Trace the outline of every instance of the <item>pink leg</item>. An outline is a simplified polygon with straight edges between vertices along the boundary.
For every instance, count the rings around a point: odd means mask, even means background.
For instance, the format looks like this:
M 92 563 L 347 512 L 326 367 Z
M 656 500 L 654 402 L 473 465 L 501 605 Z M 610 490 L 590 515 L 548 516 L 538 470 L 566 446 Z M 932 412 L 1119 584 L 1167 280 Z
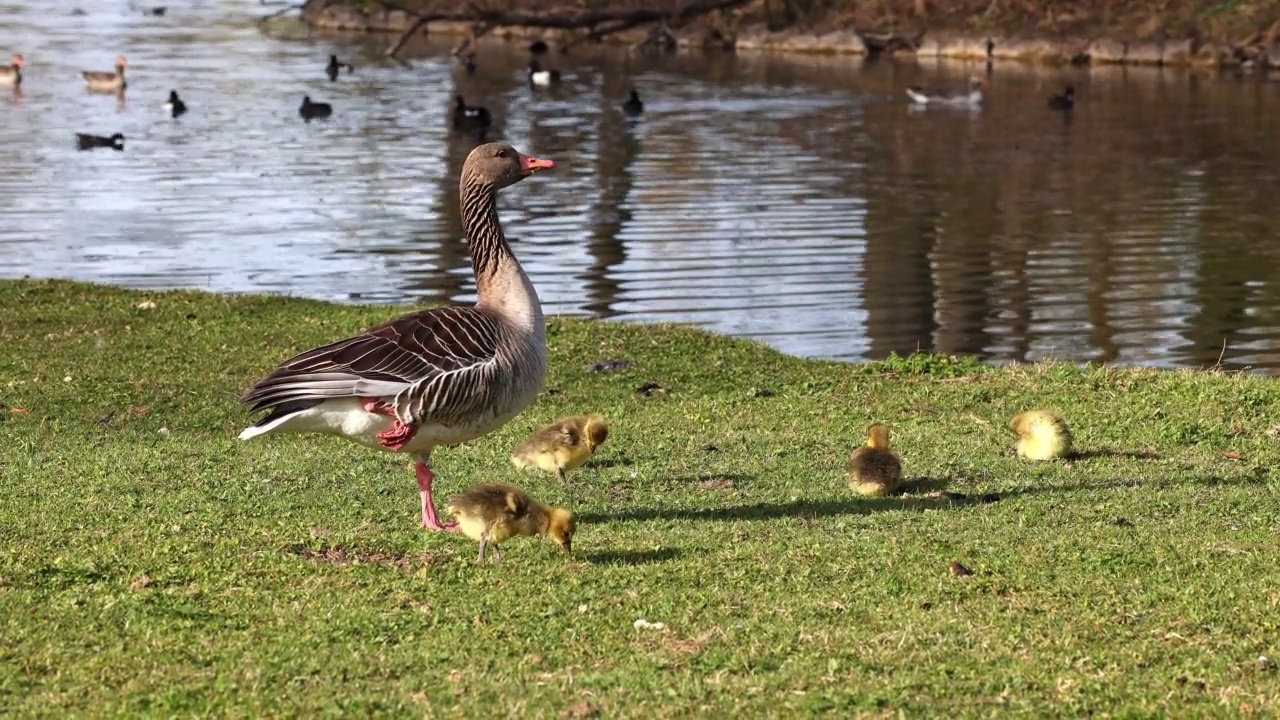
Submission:
M 375 398 L 361 397 L 359 399 L 364 410 L 371 413 L 385 416 L 393 419 L 394 423 L 393 427 L 377 435 L 379 442 L 385 447 L 392 450 L 400 450 L 411 440 L 416 432 L 416 428 L 401 423 L 392 407 Z
M 435 511 L 432 498 L 431 487 L 433 480 L 433 473 L 423 462 L 417 462 L 414 466 L 420 492 L 422 507 L 422 525 L 425 529 L 437 531 L 454 532 L 458 530 L 456 522 L 443 524 L 439 521 Z

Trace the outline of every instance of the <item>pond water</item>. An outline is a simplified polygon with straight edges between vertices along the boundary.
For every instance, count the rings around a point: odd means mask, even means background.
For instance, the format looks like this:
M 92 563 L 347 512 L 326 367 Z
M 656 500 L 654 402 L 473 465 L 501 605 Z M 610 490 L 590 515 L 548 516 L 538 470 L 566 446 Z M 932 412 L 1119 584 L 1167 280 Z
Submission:
M 23 52 L 27 65 L 22 91 L 0 91 L 0 275 L 77 278 L 137 287 L 280 293 L 350 302 L 467 302 L 475 297 L 457 209 L 457 176 L 475 138 L 448 130 L 454 92 L 494 113 L 496 137 L 557 163 L 557 170 L 512 187 L 500 199 L 505 228 L 550 313 L 693 323 L 721 333 L 752 337 L 797 355 L 855 360 L 923 349 L 1013 362 L 1050 358 L 1165 366 L 1223 364 L 1280 370 L 1280 246 L 1274 229 L 1280 219 L 1280 83 L 1254 78 L 1112 68 L 1039 70 L 1008 64 L 991 68 L 989 102 L 981 111 L 913 110 L 902 91 L 909 84 L 956 84 L 985 66 L 864 63 L 850 58 L 701 54 L 640 58 L 606 47 L 553 58 L 566 77 L 559 90 L 534 92 L 526 84 L 524 47 L 485 46 L 473 77 L 450 63 L 451 37 L 410 48 L 405 66 L 379 57 L 387 37 L 264 34 L 254 21 L 268 10 L 249 0 L 191 0 L 156 18 L 138 4 L 117 1 L 0 3 L 0 54 Z M 126 98 L 85 93 L 78 71 L 108 68 L 120 52 L 130 60 Z M 76 151 L 74 133 L 125 134 L 126 151 Z M 296 113 L 304 92 L 335 107 L 333 119 L 304 124 Z M 1044 98 L 1069 81 L 1078 88 L 1078 106 L 1070 116 L 1048 110 Z M 330 51 L 354 60 L 355 72 L 330 83 L 322 71 Z M 634 83 L 647 105 L 643 119 L 629 123 L 618 108 Z M 191 111 L 176 121 L 161 110 L 170 89 L 178 89 Z

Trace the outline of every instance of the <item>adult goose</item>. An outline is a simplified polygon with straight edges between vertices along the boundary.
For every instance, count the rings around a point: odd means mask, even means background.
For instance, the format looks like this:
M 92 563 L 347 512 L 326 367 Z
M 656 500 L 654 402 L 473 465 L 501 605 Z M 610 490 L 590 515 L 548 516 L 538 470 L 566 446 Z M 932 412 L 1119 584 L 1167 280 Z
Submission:
M 542 69 L 541 64 L 536 60 L 531 60 L 529 64 L 528 75 L 530 84 L 537 87 L 548 87 L 554 85 L 559 84 L 561 77 L 559 70 L 552 69 L 548 70 Z
M 89 90 L 96 92 L 116 92 L 126 89 L 125 74 L 127 63 L 125 56 L 121 55 L 115 60 L 115 72 L 95 71 L 83 71 L 82 75 Z
M 523 155 L 507 144 L 491 143 L 473 148 L 462 167 L 460 189 L 462 219 L 476 280 L 478 301 L 474 307 L 444 307 L 406 315 L 352 337 L 294 356 L 247 391 L 240 403 L 271 412 L 238 435 L 243 440 L 270 433 L 319 433 L 333 435 L 379 450 L 410 454 L 420 490 L 422 527 L 432 530 L 456 531 L 456 524 L 441 524 L 432 497 L 433 474 L 427 465 L 434 447 L 463 443 L 495 431 L 530 404 L 542 386 L 546 365 L 546 345 L 543 313 L 534 287 L 505 240 L 497 215 L 496 192 L 555 164 Z
M 24 64 L 23 58 L 21 54 L 14 54 L 11 59 L 9 66 L 4 67 L 0 67 L 0 86 L 13 87 L 18 87 L 21 85 L 22 77 L 21 71 Z
M 984 102 L 985 79 L 979 76 L 971 76 L 966 90 L 943 90 L 930 92 L 918 87 L 907 87 L 906 92 L 911 101 L 918 105 L 938 104 L 944 105 L 978 107 Z
M 1048 97 L 1048 107 L 1053 110 L 1057 110 L 1064 111 L 1074 109 L 1075 93 L 1074 86 L 1069 84 L 1065 88 L 1062 94 L 1055 94 Z

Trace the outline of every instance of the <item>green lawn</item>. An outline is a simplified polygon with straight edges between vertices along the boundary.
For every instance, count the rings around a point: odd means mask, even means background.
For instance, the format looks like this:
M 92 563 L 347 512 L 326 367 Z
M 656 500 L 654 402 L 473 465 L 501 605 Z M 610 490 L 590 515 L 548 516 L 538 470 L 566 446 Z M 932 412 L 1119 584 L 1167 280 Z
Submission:
M 440 502 L 473 482 L 513 482 L 552 505 L 571 502 L 553 478 L 515 471 L 506 454 L 530 430 L 563 414 L 596 411 L 611 419 L 614 431 L 596 458 L 574 475 L 579 526 L 572 556 L 538 540 L 512 540 L 499 561 L 478 565 L 469 540 L 419 530 L 417 492 L 407 460 L 322 437 L 235 438 L 248 419 L 236 403 L 237 394 L 290 353 L 361 330 L 402 310 L 192 293 L 141 293 L 66 282 L 0 282 L 0 712 L 9 715 L 309 715 L 340 712 L 477 717 L 793 716 L 820 712 L 968 716 L 998 712 L 1198 716 L 1280 711 L 1280 675 L 1259 657 L 1280 658 L 1280 485 L 1277 479 L 1280 385 L 1264 379 L 1218 373 L 1088 369 L 1059 364 L 996 370 L 965 360 L 918 356 L 862 366 L 798 360 L 757 345 L 678 328 L 577 321 L 552 321 L 547 389 L 532 407 L 496 435 L 434 455 Z M 872 421 L 888 423 L 916 489 L 900 498 L 857 499 L 844 486 L 844 461 Z M 1013 458 L 1007 418 L 1034 405 L 1056 407 L 1068 418 L 1085 458 L 1033 465 Z M 602 358 L 634 361 L 621 372 L 587 372 Z M 634 390 L 648 381 L 667 389 L 646 397 Z M 636 629 L 638 618 L 665 623 L 666 630 Z M 952 560 L 973 569 L 973 577 L 954 577 Z

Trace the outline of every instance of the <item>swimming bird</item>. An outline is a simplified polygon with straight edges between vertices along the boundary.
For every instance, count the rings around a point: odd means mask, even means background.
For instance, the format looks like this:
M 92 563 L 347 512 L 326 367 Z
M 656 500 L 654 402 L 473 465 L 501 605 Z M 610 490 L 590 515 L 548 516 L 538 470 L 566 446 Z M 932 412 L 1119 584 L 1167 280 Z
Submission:
M 630 117 L 637 117 L 643 113 L 644 105 L 640 99 L 637 90 L 631 88 L 629 99 L 622 104 L 623 113 Z
M 529 65 L 528 72 L 529 81 L 533 86 L 542 87 L 547 87 L 558 84 L 561 80 L 561 75 L 559 71 L 554 69 L 548 70 L 543 70 L 538 60 L 531 60 Z
M 353 66 L 349 63 L 340 62 L 335 55 L 331 54 L 329 62 L 326 67 L 325 71 L 331 81 L 336 81 L 340 70 L 345 67 L 349 75 L 353 70 Z
M 0 86 L 11 87 L 20 87 L 22 80 L 22 75 L 21 71 L 24 65 L 23 55 L 14 53 L 11 58 L 10 65 L 2 67 L 0 67 Z
M 1064 419 L 1057 413 L 1051 410 L 1032 410 L 1017 414 L 1010 421 L 1010 429 L 1018 436 L 1017 455 L 1025 459 L 1034 460 L 1049 460 L 1067 457 L 1072 453 L 1073 437 Z
M 562 483 L 566 480 L 566 473 L 580 466 L 594 454 L 595 450 L 608 439 L 609 429 L 607 422 L 599 414 L 565 418 L 541 428 L 514 449 L 511 455 L 512 462 L 518 469 L 538 468 L 546 472 L 553 472 Z
M 1062 94 L 1056 94 L 1049 96 L 1047 103 L 1049 108 L 1055 110 L 1070 110 L 1074 108 L 1075 94 L 1074 86 L 1069 84 L 1065 88 Z
M 125 79 L 125 69 L 127 65 L 127 59 L 121 55 L 115 60 L 115 72 L 95 71 L 83 71 L 82 76 L 89 90 L 95 92 L 116 92 L 124 90 L 127 86 Z
M 308 122 L 315 118 L 327 118 L 331 116 L 332 112 L 332 106 L 327 103 L 322 103 L 312 102 L 309 95 L 304 95 L 303 101 L 299 109 L 299 114 Z
M 868 429 L 868 438 L 866 444 L 852 453 L 847 465 L 848 483 L 851 489 L 863 495 L 872 496 L 883 496 L 892 493 L 901 482 L 901 461 L 897 453 L 890 448 L 888 427 L 876 423 Z
M 986 80 L 979 76 L 971 76 L 966 90 L 940 90 L 930 92 L 916 86 L 906 88 L 906 93 L 912 102 L 919 105 L 936 104 L 944 105 L 977 107 L 983 103 Z
M 243 440 L 270 433 L 317 433 L 335 435 L 373 449 L 408 454 L 413 461 L 421 499 L 422 527 L 433 530 L 457 529 L 439 522 L 432 500 L 433 473 L 427 466 L 433 449 L 477 439 L 501 427 L 531 403 L 541 388 L 546 368 L 546 335 L 543 312 L 535 288 L 506 242 L 497 214 L 497 192 L 555 164 L 524 155 L 506 144 L 488 142 L 473 149 L 462 166 L 460 185 L 461 216 L 476 279 L 477 305 L 443 307 L 404 315 L 358 335 L 295 355 L 249 389 L 240 400 L 254 411 L 270 412 L 238 436 Z
M 494 558 L 500 557 L 498 544 L 509 538 L 519 536 L 544 536 L 566 551 L 572 551 L 572 540 L 576 527 L 572 514 L 565 509 L 545 507 L 519 489 L 508 485 L 488 484 L 470 488 L 447 502 L 446 509 L 455 518 L 462 533 L 479 543 L 478 561 L 483 561 L 487 546 L 492 546 Z
M 175 90 L 171 90 L 168 100 L 165 105 L 165 110 L 170 113 L 171 117 L 176 118 L 187 112 L 187 108 L 185 104 L 179 97 Z
M 488 110 L 481 106 L 467 106 L 463 97 L 458 95 L 456 99 L 453 117 L 453 128 L 458 129 L 481 129 L 489 127 L 491 123 L 491 116 Z
M 77 133 L 77 146 L 79 150 L 88 150 L 99 147 L 110 148 L 121 152 L 124 148 L 123 145 L 125 138 L 121 133 L 116 133 L 108 137 L 82 133 Z

